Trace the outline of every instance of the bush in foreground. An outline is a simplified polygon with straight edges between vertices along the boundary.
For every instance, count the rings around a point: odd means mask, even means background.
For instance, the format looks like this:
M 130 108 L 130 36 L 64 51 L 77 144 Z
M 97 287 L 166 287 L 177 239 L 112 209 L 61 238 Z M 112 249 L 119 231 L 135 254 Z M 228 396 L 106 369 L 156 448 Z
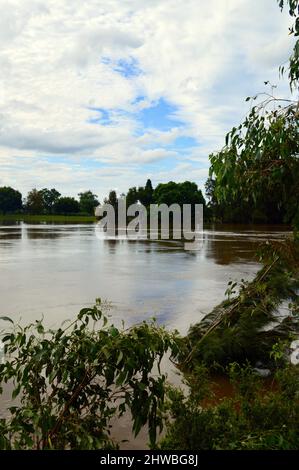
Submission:
M 149 324 L 145 322 L 127 330 L 119 329 L 109 323 L 103 314 L 101 301 L 97 301 L 95 307 L 83 309 L 72 323 L 64 328 L 46 330 L 41 320 L 25 327 L 13 326 L 11 332 L 1 335 L 4 346 L 4 360 L 0 367 L 0 384 L 10 382 L 13 388 L 12 397 L 16 402 L 9 409 L 9 416 L 0 420 L 0 449 L 96 449 L 118 447 L 110 438 L 110 421 L 113 416 L 121 416 L 128 409 L 132 416 L 133 430 L 137 435 L 143 425 L 148 424 L 151 446 L 155 444 L 157 427 L 162 428 L 162 417 L 164 409 L 165 379 L 164 374 L 153 375 L 154 367 L 159 365 L 164 353 L 169 352 L 174 355 L 177 353 L 177 333 L 170 333 L 153 322 Z M 2 320 L 12 321 L 5 316 Z

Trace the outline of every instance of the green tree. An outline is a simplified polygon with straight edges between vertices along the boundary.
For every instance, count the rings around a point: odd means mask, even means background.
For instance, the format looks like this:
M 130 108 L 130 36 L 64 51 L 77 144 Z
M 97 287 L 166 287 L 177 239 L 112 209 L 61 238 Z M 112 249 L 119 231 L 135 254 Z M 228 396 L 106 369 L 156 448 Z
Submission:
M 295 43 L 292 54 L 289 61 L 289 76 L 291 88 L 295 88 L 298 87 L 299 79 L 299 39 L 297 39 Z M 290 34 L 294 35 L 294 37 L 299 38 L 299 0 L 277 0 L 281 9 L 288 5 L 289 9 L 289 13 L 294 20 L 294 22 L 290 30 Z M 280 68 L 283 75 L 284 71 L 284 66 Z
M 258 100 L 261 95 L 247 98 L 253 105 L 246 119 L 238 127 L 234 127 L 227 135 L 225 145 L 221 151 L 210 156 L 211 165 L 210 176 L 215 182 L 213 190 L 213 199 L 216 206 L 220 207 L 224 219 L 232 221 L 242 221 L 285 222 L 290 223 L 299 220 L 298 200 L 299 196 L 299 163 L 298 159 L 299 149 L 299 101 L 276 99 L 272 93 L 265 93 L 263 98 Z M 290 86 L 294 90 L 298 88 L 299 70 L 299 40 L 297 40 L 290 60 L 289 71 Z M 277 0 L 282 9 L 288 4 L 290 16 L 295 20 L 290 32 L 297 38 L 299 34 L 299 0 Z M 280 72 L 284 72 L 283 66 Z
M 105 204 L 109 204 L 113 206 L 116 211 L 117 209 L 118 203 L 118 199 L 117 194 L 115 190 L 111 190 L 109 193 L 109 196 L 104 201 Z
M 180 198 L 180 194 L 178 186 L 178 184 L 174 182 L 171 181 L 167 183 L 162 183 L 158 185 L 155 189 L 154 194 L 154 200 L 156 204 L 160 204 L 164 203 L 165 204 L 170 205 L 174 203 L 178 203 L 179 205 Z
M 94 307 L 83 309 L 72 323 L 56 330 L 46 330 L 42 322 L 38 321 L 25 327 L 13 326 L 10 331 L 2 332 L 2 341 L 4 345 L 5 358 L 0 365 L 0 383 L 11 381 L 13 387 L 12 398 L 20 396 L 21 401 L 9 409 L 8 417 L 0 420 L 0 449 L 99 449 L 117 447 L 109 436 L 111 417 L 121 417 L 127 410 L 132 414 L 133 432 L 137 435 L 142 427 L 147 423 L 151 445 L 155 445 L 157 428 L 162 428 L 166 377 L 153 372 L 167 352 L 174 357 L 177 352 L 177 333 L 170 333 L 153 323 L 149 324 L 145 322 L 137 326 L 124 330 L 111 325 L 103 313 L 105 306 L 98 300 Z
M 70 214 L 74 214 L 78 213 L 80 209 L 79 204 L 79 202 L 72 197 L 60 197 L 54 206 L 54 213 L 59 214 L 67 215 Z
M 136 187 L 132 187 L 131 189 L 130 187 L 126 196 L 126 200 L 127 206 L 128 207 L 134 204 L 139 200 L 139 196 L 138 191 Z
M 55 204 L 58 200 L 61 195 L 55 188 L 49 189 L 45 188 L 40 191 L 42 195 L 44 209 L 46 213 L 50 214 L 54 211 L 53 210 Z
M 10 187 L 1 187 L 0 190 L 0 213 L 6 214 L 6 213 L 10 212 L 14 212 L 18 211 L 22 209 L 22 196 L 20 192 Z
M 260 214 L 266 222 L 292 222 L 298 210 L 299 187 L 298 183 L 299 173 L 299 124 L 297 114 L 298 102 L 287 102 L 284 107 L 270 95 L 264 101 L 253 107 L 243 123 L 228 134 L 224 148 L 219 152 L 210 156 L 211 165 L 210 176 L 215 179 L 214 196 L 222 207 L 231 208 L 238 207 L 242 209 L 248 221 L 254 220 L 255 214 Z M 272 111 L 273 101 L 277 103 L 277 110 Z M 234 211 L 231 215 L 232 221 L 236 221 L 234 215 Z
M 145 187 L 139 187 L 138 190 L 138 198 L 141 203 L 142 204 L 146 207 L 149 207 L 153 202 L 153 196 L 154 192 L 151 181 L 149 178 L 146 183 Z
M 79 198 L 80 211 L 86 213 L 90 214 L 94 214 L 95 207 L 96 208 L 99 204 L 99 202 L 97 198 L 97 195 L 93 194 L 90 190 L 78 194 L 80 199 Z
M 44 201 L 42 191 L 40 191 L 35 188 L 28 193 L 26 200 L 26 211 L 31 214 L 43 214 L 45 209 L 44 205 Z
M 201 204 L 205 205 L 205 200 L 200 189 L 199 190 L 196 183 L 191 182 L 187 181 L 183 183 L 176 183 L 171 181 L 171 182 L 163 184 L 159 184 L 155 189 L 154 194 L 154 200 L 156 204 L 165 204 L 170 205 L 176 203 L 181 206 L 184 204 Z

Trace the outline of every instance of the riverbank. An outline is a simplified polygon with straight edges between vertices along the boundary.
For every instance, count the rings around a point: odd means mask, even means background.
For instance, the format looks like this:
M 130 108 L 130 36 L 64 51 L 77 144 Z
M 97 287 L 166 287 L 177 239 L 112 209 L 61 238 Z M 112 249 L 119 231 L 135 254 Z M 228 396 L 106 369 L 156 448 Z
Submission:
M 0 213 L 0 222 L 15 222 L 38 223 L 45 223 L 43 222 L 50 223 L 91 223 L 96 222 L 96 216 L 74 215 L 41 215 L 19 214 L 11 214 L 1 215 Z

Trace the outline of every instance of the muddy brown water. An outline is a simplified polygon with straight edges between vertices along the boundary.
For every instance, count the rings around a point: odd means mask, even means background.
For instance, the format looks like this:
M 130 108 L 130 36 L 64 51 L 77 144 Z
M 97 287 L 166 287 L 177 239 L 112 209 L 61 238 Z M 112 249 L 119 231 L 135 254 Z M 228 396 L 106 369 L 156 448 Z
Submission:
M 190 325 L 197 322 L 216 305 L 224 299 L 228 281 L 251 280 L 260 267 L 255 255 L 258 246 L 267 240 L 277 240 L 290 235 L 289 228 L 280 226 L 249 226 L 227 225 L 205 226 L 202 250 L 188 253 L 180 241 L 110 241 L 100 240 L 96 237 L 94 224 L 45 224 L 7 223 L 0 223 L 0 315 L 8 315 L 16 322 L 26 323 L 42 317 L 48 326 L 55 327 L 65 320 L 73 318 L 81 308 L 91 305 L 97 297 L 110 301 L 112 321 L 117 324 L 124 320 L 127 326 L 156 316 L 158 322 L 186 334 Z M 146 431 L 133 441 L 130 431 L 129 416 L 120 422 L 114 423 L 114 434 L 116 439 L 130 439 L 129 443 L 123 444 L 122 448 L 145 448 Z M 165 363 L 170 380 L 176 384 L 180 381 L 175 372 Z M 9 403 L 9 393 L 5 393 L 0 402 L 2 409 Z

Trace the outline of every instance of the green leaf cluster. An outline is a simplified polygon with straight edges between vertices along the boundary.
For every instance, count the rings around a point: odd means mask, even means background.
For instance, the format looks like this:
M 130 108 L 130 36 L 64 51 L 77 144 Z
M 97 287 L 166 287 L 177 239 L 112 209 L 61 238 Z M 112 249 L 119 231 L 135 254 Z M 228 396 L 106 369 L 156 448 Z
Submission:
M 103 312 L 103 305 L 99 299 L 94 307 L 82 309 L 76 319 L 66 327 L 55 330 L 46 328 L 41 320 L 24 327 L 14 325 L 10 331 L 3 332 L 1 340 L 4 345 L 4 359 L 0 365 L 0 384 L 9 384 L 12 388 L 12 397 L 15 401 L 8 411 L 8 416 L 0 421 L 1 430 L 0 449 L 97 449 L 117 447 L 110 437 L 111 417 L 121 417 L 127 410 L 132 414 L 133 431 L 137 435 L 143 425 L 148 424 L 150 443 L 155 445 L 157 429 L 163 426 L 164 399 L 166 376 L 160 373 L 155 375 L 155 367 L 159 372 L 159 367 L 164 354 L 176 355 L 178 351 L 177 334 L 168 332 L 154 323 L 144 323 L 125 330 L 110 324 Z
M 294 450 L 299 448 L 299 430 L 298 426 L 299 416 L 299 367 L 289 366 L 276 372 L 270 383 L 266 383 L 249 365 L 241 366 L 232 362 L 226 369 L 232 391 L 231 396 L 227 396 L 220 399 L 215 396 L 217 389 L 217 377 L 212 377 L 202 368 L 196 374 L 188 377 L 189 392 L 187 396 L 182 390 L 170 389 L 168 396 L 168 405 L 171 417 L 166 434 L 160 445 L 163 450 L 280 450 Z

